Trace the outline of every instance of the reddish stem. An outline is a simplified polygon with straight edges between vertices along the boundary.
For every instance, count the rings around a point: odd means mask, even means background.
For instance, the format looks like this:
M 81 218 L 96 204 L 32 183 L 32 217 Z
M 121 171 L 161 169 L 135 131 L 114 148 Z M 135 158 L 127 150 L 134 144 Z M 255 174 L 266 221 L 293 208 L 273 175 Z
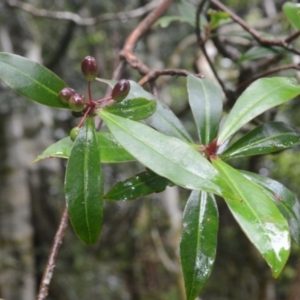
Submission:
M 214 156 L 216 155 L 217 147 L 217 139 L 213 140 L 207 147 L 206 145 L 204 149 L 207 154 L 208 157 Z
M 98 100 L 93 101 L 96 103 L 100 103 L 104 101 L 110 100 L 113 98 L 110 96 L 102 98 Z
M 88 81 L 88 91 L 89 103 L 92 103 L 93 102 L 92 98 L 91 87 L 91 83 L 92 82 Z
M 90 112 L 94 106 L 93 104 L 93 106 L 89 106 L 86 111 L 79 124 L 78 125 L 79 128 L 81 128 L 87 116 Z M 94 104 L 93 101 L 92 103 Z

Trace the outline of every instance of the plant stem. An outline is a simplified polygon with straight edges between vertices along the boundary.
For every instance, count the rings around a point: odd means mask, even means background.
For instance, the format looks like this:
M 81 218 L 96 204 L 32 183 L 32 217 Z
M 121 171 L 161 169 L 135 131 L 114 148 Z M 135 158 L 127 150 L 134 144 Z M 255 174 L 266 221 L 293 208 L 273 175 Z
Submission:
M 92 98 L 91 87 L 91 83 L 92 82 L 88 81 L 88 91 L 89 103 L 92 103 L 93 102 Z
M 53 274 L 53 273 L 55 266 L 58 253 L 67 227 L 68 221 L 68 212 L 66 206 L 63 211 L 59 226 L 56 233 L 47 263 L 40 285 L 39 291 L 36 299 L 38 300 L 42 300 L 46 299 L 47 295 L 48 295 L 49 287 Z

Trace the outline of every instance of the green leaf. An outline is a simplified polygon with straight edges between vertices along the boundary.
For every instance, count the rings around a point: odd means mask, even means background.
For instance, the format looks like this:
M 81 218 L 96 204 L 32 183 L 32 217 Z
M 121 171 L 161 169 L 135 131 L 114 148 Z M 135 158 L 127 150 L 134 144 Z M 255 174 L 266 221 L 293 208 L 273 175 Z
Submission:
M 237 63 L 240 64 L 246 61 L 259 59 L 262 58 L 271 57 L 275 55 L 288 53 L 286 50 L 278 47 L 270 47 L 254 46 L 244 53 L 242 55 L 238 61 Z
M 289 126 L 282 122 L 269 122 L 261 125 L 246 134 L 240 139 L 230 146 L 221 156 L 222 159 L 226 159 L 236 157 L 258 155 L 275 152 L 284 149 L 295 146 L 300 144 L 300 134 L 293 128 Z
M 73 141 L 69 138 L 71 137 L 66 137 L 51 145 L 45 150 L 44 149 L 43 153 L 36 157 L 34 161 L 31 163 L 35 163 L 41 160 L 48 158 L 69 158 L 71 149 L 73 145 Z
M 227 12 L 222 11 L 218 11 L 211 9 L 209 9 L 208 12 L 207 12 L 210 17 L 210 30 L 216 29 L 218 27 L 225 24 L 232 22 L 232 20 Z
M 283 6 L 283 11 L 287 18 L 290 23 L 298 30 L 300 30 L 300 5 L 299 3 L 285 2 Z
M 132 155 L 145 166 L 161 176 L 167 178 L 172 182 L 189 189 L 199 189 L 215 193 L 221 195 L 227 194 L 228 189 L 214 167 L 201 155 L 197 151 L 187 144 L 179 139 L 167 136 L 143 124 L 111 114 L 103 110 L 96 111 L 104 121 L 109 129 L 122 146 Z
M 69 217 L 75 232 L 79 238 L 87 244 L 94 244 L 97 240 L 101 230 L 103 213 L 103 177 L 100 158 L 100 151 L 93 118 L 87 117 L 83 126 L 80 130 L 77 137 L 74 142 L 67 165 L 65 179 L 65 188 L 66 202 L 69 214 Z
M 200 191 L 192 191 L 185 208 L 183 219 L 183 230 L 180 245 L 180 255 L 184 278 L 186 291 L 186 300 L 194 300 L 197 296 L 211 273 L 215 259 L 216 253 L 218 226 L 218 211 L 215 198 L 212 194 Z
M 101 152 L 101 162 L 104 163 L 120 163 L 124 162 L 135 161 L 135 158 L 124 149 L 121 145 L 114 137 L 112 134 L 103 132 L 97 132 L 98 142 Z
M 156 108 L 156 101 L 150 100 L 148 100 L 144 98 L 137 98 L 133 99 L 126 99 L 111 106 L 106 107 L 105 110 L 109 112 L 110 113 L 118 115 L 122 117 L 127 118 L 134 120 L 139 120 L 144 119 L 149 117 L 155 112 Z
M 199 137 L 201 143 L 205 145 L 209 145 L 211 141 L 215 138 L 219 122 L 221 117 L 222 111 L 222 92 L 220 88 L 210 81 L 206 79 L 202 79 L 198 78 L 193 75 L 188 75 L 187 80 L 187 85 L 188 95 L 189 101 L 197 128 Z
M 249 239 L 259 251 L 265 259 L 271 268 L 272 273 L 275 278 L 279 276 L 283 269 L 289 256 L 290 250 L 290 239 L 289 228 L 286 220 L 282 215 L 270 197 L 264 193 L 260 187 L 247 179 L 240 173 L 228 165 L 218 158 L 212 160 L 212 162 L 232 190 L 241 200 L 237 201 L 225 196 L 225 200 L 234 217 Z
M 267 193 L 276 205 L 282 214 L 288 222 L 290 228 L 291 236 L 298 245 L 300 245 L 300 204 L 295 194 L 294 194 L 282 184 L 276 181 L 261 175 L 260 175 L 245 171 L 240 171 L 244 176 L 258 185 L 262 187 Z
M 157 107 L 155 113 L 150 117 L 145 120 L 147 124 L 161 132 L 169 136 L 175 137 L 180 139 L 186 142 L 193 142 L 193 141 L 190 135 L 177 117 L 169 107 L 163 103 L 158 100 L 157 102 Z
M 96 133 L 98 139 L 98 143 L 101 150 L 101 163 L 119 163 L 131 161 L 135 161 L 135 158 L 126 151 L 115 139 L 112 134 L 108 133 L 100 132 Z M 68 136 L 55 143 L 51 145 L 40 155 L 31 163 L 35 163 L 43 159 L 48 158 L 69 158 L 71 149 L 73 145 L 73 141 Z
M 223 144 L 228 138 L 236 132 L 244 125 L 257 116 L 269 109 L 273 107 L 288 101 L 300 94 L 300 85 L 292 79 L 283 77 L 274 77 L 272 78 L 263 78 L 256 81 L 249 86 L 238 99 L 229 114 L 220 131 L 218 141 L 219 145 Z
M 169 180 L 156 174 L 150 170 L 146 171 L 138 174 L 131 178 L 125 180 L 116 184 L 104 197 L 104 199 L 109 200 L 115 200 L 119 201 L 126 200 L 132 200 L 142 196 L 149 195 L 149 194 L 161 192 L 166 189 L 167 186 L 173 184 Z
M 26 98 L 51 107 L 68 108 L 68 106 L 61 103 L 58 98 L 58 94 L 66 85 L 61 79 L 48 69 L 37 63 L 17 55 L 6 53 L 0 53 L 0 79 L 13 89 L 17 93 Z

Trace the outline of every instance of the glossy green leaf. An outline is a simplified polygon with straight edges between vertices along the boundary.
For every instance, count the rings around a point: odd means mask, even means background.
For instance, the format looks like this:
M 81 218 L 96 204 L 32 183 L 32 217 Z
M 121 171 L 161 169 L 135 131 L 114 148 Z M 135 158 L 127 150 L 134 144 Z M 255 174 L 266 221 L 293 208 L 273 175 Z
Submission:
M 51 107 L 68 108 L 68 106 L 61 103 L 58 99 L 58 94 L 66 85 L 62 80 L 51 71 L 38 63 L 17 55 L 6 53 L 0 53 L 0 79 L 13 89 L 17 93 L 24 97 L 34 101 Z
M 295 146 L 300 144 L 300 135 L 297 130 L 289 126 L 282 122 L 269 122 L 261 125 L 256 128 L 248 133 L 238 140 L 233 144 L 221 155 L 222 159 L 226 159 L 236 157 L 257 155 L 275 152 L 284 149 Z
M 215 193 L 221 195 L 227 194 L 228 191 L 232 197 L 232 195 L 214 167 L 200 154 L 190 146 L 179 139 L 167 136 L 143 124 L 111 114 L 103 110 L 97 112 L 104 121 L 111 132 L 123 147 L 145 166 L 161 176 L 167 178 L 172 182 L 189 189 L 199 189 Z
M 276 181 L 264 176 L 245 171 L 240 171 L 244 176 L 255 183 L 264 188 L 264 189 L 276 205 L 282 214 L 288 222 L 290 228 L 291 236 L 298 245 L 300 245 L 300 204 L 295 194 L 294 194 L 282 184 Z
M 80 130 L 77 137 L 74 142 L 67 165 L 65 179 L 65 190 L 66 202 L 69 214 L 69 217 L 75 232 L 79 238 L 87 244 L 94 244 L 97 240 L 101 230 L 103 211 L 103 177 L 100 158 L 100 150 L 96 134 L 94 121 L 92 117 L 88 117 Z
M 283 11 L 289 22 L 298 30 L 300 30 L 300 4 L 298 3 L 289 2 L 285 2 L 283 6 Z
M 192 191 L 185 208 L 183 218 L 183 230 L 180 245 L 180 255 L 184 278 L 186 291 L 186 300 L 194 300 L 197 296 L 211 273 L 215 259 L 216 253 L 218 226 L 218 211 L 215 198 L 212 194 L 200 191 Z
M 226 181 L 228 185 L 240 200 L 234 200 L 225 196 L 225 200 L 234 217 L 249 239 L 259 251 L 265 259 L 271 268 L 272 273 L 275 278 L 279 276 L 283 269 L 289 256 L 290 250 L 290 237 L 289 228 L 286 220 L 282 215 L 272 200 L 262 189 L 252 182 L 244 177 L 241 173 L 231 167 L 220 159 L 216 158 L 211 161 Z
M 300 85 L 295 81 L 289 78 L 281 77 L 274 77 L 272 78 L 265 78 L 259 79 L 250 85 L 238 99 L 230 112 L 219 133 L 218 144 L 222 144 L 232 135 L 236 132 L 244 125 L 257 116 L 269 109 L 273 107 L 288 101 L 300 94 Z
M 188 75 L 187 80 L 187 87 L 189 102 L 194 118 L 196 124 L 199 137 L 201 143 L 205 145 L 209 145 L 210 143 L 216 136 L 218 125 L 221 117 L 222 111 L 222 92 L 220 88 L 210 81 L 206 79 L 202 79 L 198 78 L 193 75 Z
M 101 163 L 119 163 L 131 161 L 135 161 L 135 158 L 126 151 L 115 139 L 112 134 L 103 132 L 97 132 L 96 134 L 98 139 L 98 143 L 101 150 Z M 55 143 L 51 145 L 40 155 L 32 162 L 34 163 L 46 158 L 69 158 L 70 152 L 73 145 L 73 141 L 68 136 Z
M 116 184 L 104 197 L 107 200 L 114 200 L 118 201 L 127 200 L 132 200 L 142 196 L 149 195 L 149 194 L 161 192 L 166 189 L 167 186 L 173 184 L 169 180 L 156 174 L 150 170 L 146 171 L 138 174 L 131 178 L 125 180 Z
M 104 109 L 110 113 L 118 115 L 122 117 L 127 118 L 134 120 L 139 120 L 144 119 L 149 117 L 155 112 L 156 108 L 156 101 L 152 100 L 148 100 L 144 98 L 137 98 L 133 99 L 127 99 L 110 106 L 109 106 Z

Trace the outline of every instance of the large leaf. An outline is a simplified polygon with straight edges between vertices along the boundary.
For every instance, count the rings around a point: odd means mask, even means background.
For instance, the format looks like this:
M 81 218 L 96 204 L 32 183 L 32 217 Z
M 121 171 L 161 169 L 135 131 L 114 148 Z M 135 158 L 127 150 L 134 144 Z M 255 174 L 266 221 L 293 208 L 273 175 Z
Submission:
M 142 196 L 149 195 L 149 194 L 161 192 L 166 189 L 167 186 L 173 184 L 169 180 L 156 174 L 150 170 L 146 171 L 138 174 L 124 181 L 118 183 L 110 190 L 108 192 L 104 197 L 107 200 L 115 200 L 119 201 L 126 200 L 132 200 Z
M 249 86 L 239 98 L 230 112 L 219 133 L 218 144 L 222 144 L 232 135 L 236 132 L 244 125 L 251 120 L 268 109 L 292 99 L 300 94 L 300 85 L 290 78 L 278 77 L 274 77 L 272 78 L 265 78 L 259 79 Z
M 245 177 L 259 185 L 262 186 L 276 205 L 289 224 L 291 235 L 295 242 L 300 246 L 300 204 L 295 194 L 294 194 L 282 184 L 278 182 L 267 177 L 249 172 L 244 171 L 240 171 Z
M 65 188 L 66 202 L 71 222 L 74 229 L 79 238 L 87 244 L 93 244 L 96 242 L 101 230 L 103 211 L 103 178 L 100 157 L 100 151 L 93 118 L 88 117 L 80 130 L 77 137 L 74 142 L 67 165 L 65 179 Z
M 101 150 L 101 163 L 118 163 L 132 161 L 136 159 L 126 151 L 115 139 L 112 134 L 108 133 L 100 132 L 96 133 L 98 139 L 98 143 Z M 51 145 L 40 155 L 31 163 L 35 163 L 43 159 L 48 158 L 69 158 L 71 149 L 73 145 L 73 141 L 68 136 Z
M 6 53 L 0 53 L 0 79 L 22 96 L 29 99 L 48 106 L 62 108 L 68 108 L 68 106 L 61 103 L 58 99 L 58 94 L 66 85 L 61 79 L 48 69 L 41 65 L 28 59 L 17 55 Z
M 126 99 L 113 105 L 106 107 L 105 110 L 113 114 L 115 114 L 125 118 L 128 118 L 134 120 L 139 120 L 144 119 L 149 117 L 155 112 L 156 108 L 156 101 L 152 100 L 148 100 L 144 98 L 135 98 L 133 99 Z
M 298 3 L 289 2 L 285 2 L 283 6 L 283 11 L 290 23 L 298 30 L 300 30 L 300 4 Z
M 297 130 L 281 122 L 268 122 L 270 123 L 265 123 L 259 126 L 245 135 L 240 139 L 230 146 L 221 156 L 224 159 L 243 156 L 249 156 L 270 153 L 282 150 L 300 144 L 300 135 Z
M 273 276 L 277 278 L 283 270 L 290 253 L 290 239 L 289 228 L 286 220 L 282 215 L 270 197 L 258 186 L 244 177 L 241 173 L 234 169 L 218 158 L 212 160 L 212 162 L 232 190 L 241 200 L 237 201 L 225 196 L 226 202 L 237 222 L 250 240 L 263 256 L 271 268 Z
M 228 191 L 231 196 L 232 195 L 214 167 L 201 155 L 194 149 L 184 142 L 176 138 L 167 136 L 143 124 L 111 114 L 103 110 L 96 111 L 104 121 L 109 129 L 122 146 L 131 154 L 144 165 L 159 175 L 166 178 L 175 183 L 183 187 L 190 189 L 199 189 L 215 193 L 221 195 L 226 195 Z
M 181 263 L 185 282 L 186 294 L 186 300 L 194 300 L 197 296 L 211 273 L 216 254 L 218 223 L 218 212 L 216 202 L 213 195 L 202 191 L 192 191 L 185 208 L 183 219 L 183 230 L 180 245 L 180 251 Z
M 202 79 L 198 78 L 193 75 L 188 75 L 187 80 L 187 85 L 188 95 L 189 101 L 196 124 L 199 137 L 201 143 L 205 145 L 209 145 L 211 141 L 215 138 L 219 122 L 221 117 L 222 111 L 222 92 L 220 88 L 210 81 L 206 79 Z

